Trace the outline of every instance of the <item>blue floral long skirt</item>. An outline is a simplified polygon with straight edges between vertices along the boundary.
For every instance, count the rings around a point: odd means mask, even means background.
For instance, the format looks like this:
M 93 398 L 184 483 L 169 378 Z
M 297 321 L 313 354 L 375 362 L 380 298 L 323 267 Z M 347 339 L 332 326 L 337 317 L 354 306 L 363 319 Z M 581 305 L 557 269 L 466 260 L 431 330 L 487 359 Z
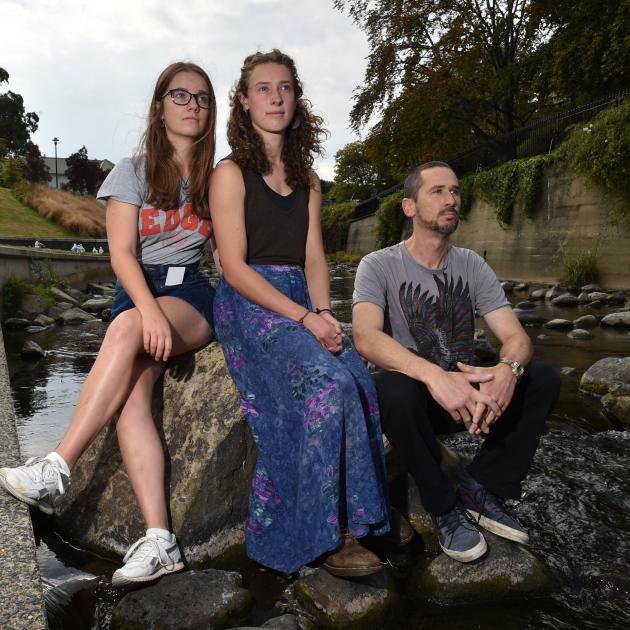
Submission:
M 249 301 L 221 279 L 214 303 L 215 333 L 223 348 L 229 370 L 240 392 L 241 405 L 249 424 L 259 453 L 252 483 L 246 531 L 247 554 L 260 564 L 288 573 L 341 545 L 340 520 L 346 520 L 349 531 L 356 537 L 382 534 L 389 530 L 385 463 L 376 392 L 372 378 L 348 339 L 344 337 L 342 353 L 334 355 L 327 351 L 303 325 Z M 251 265 L 277 289 L 301 305 L 311 307 L 303 269 L 295 266 Z

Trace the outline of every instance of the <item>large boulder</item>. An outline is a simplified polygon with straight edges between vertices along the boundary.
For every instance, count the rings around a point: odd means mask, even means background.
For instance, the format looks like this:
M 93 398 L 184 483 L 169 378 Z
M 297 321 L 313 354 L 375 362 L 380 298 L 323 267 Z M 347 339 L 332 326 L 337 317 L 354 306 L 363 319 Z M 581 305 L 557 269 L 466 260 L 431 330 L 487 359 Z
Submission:
M 612 388 L 621 386 L 630 385 L 630 357 L 607 357 L 598 361 L 590 367 L 583 375 L 580 382 L 580 390 L 584 392 L 596 395 L 603 395 L 609 392 Z
M 167 498 L 172 527 L 187 561 L 197 566 L 220 555 L 230 547 L 243 542 L 250 481 L 255 459 L 255 451 L 248 427 L 240 410 L 238 393 L 227 371 L 221 347 L 215 341 L 201 350 L 170 361 L 162 383 L 158 383 L 154 392 L 153 416 L 165 446 Z M 80 460 L 72 475 L 72 484 L 57 516 L 57 528 L 63 536 L 81 546 L 101 553 L 122 555 L 133 542 L 144 534 L 144 525 L 120 457 L 114 424 L 110 423 L 99 435 Z
M 602 397 L 601 402 L 604 409 L 613 417 L 625 425 L 630 426 L 630 385 L 623 387 L 617 387 Z
M 419 597 L 441 605 L 457 605 L 490 603 L 516 597 L 529 596 L 549 591 L 553 583 L 551 576 L 544 563 L 525 547 L 510 542 L 484 531 L 489 550 L 482 562 L 465 564 L 458 562 L 443 554 L 431 561 L 428 567 L 421 565 L 417 566 L 412 582 L 413 592 Z
M 241 586 L 242 579 L 239 573 L 213 570 L 180 573 L 162 578 L 159 582 L 126 594 L 113 610 L 111 626 L 113 630 L 139 629 L 182 630 L 195 630 L 203 628 L 229 628 L 246 619 L 252 604 L 252 597 L 248 591 Z
M 51 287 L 50 292 L 58 301 L 62 302 L 69 303 L 75 306 L 79 306 L 80 301 L 70 295 L 66 292 L 62 290 L 57 287 Z
M 81 305 L 81 309 L 91 313 L 101 313 L 103 310 L 112 308 L 113 297 L 103 297 L 99 298 L 91 298 L 85 301 Z

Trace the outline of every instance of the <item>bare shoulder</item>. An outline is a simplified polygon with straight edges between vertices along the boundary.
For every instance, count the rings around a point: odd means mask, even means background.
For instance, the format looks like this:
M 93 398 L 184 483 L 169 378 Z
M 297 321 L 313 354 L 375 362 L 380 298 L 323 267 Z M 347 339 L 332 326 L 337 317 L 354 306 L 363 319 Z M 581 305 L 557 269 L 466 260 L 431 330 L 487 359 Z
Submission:
M 242 173 L 240 167 L 233 161 L 229 159 L 225 159 L 217 164 L 213 171 L 211 181 L 211 188 L 215 193 L 219 187 L 222 189 L 228 187 L 233 191 L 244 190 L 244 183 Z

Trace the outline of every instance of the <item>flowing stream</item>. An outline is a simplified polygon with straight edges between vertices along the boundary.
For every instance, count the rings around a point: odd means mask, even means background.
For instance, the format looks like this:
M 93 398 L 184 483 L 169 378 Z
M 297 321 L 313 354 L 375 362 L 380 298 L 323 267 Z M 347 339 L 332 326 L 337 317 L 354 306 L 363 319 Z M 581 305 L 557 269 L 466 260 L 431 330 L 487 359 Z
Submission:
M 630 335 L 624 331 L 596 328 L 592 341 L 571 340 L 565 333 L 536 326 L 527 329 L 535 344 L 536 358 L 552 364 L 562 375 L 561 399 L 550 419 L 550 429 L 540 444 L 517 511 L 530 533 L 530 548 L 548 565 L 555 578 L 555 587 L 548 596 L 457 607 L 433 606 L 410 599 L 403 601 L 404 614 L 389 620 L 386 627 L 411 629 L 430 628 L 630 628 L 630 431 L 603 415 L 598 400 L 577 392 L 581 374 L 600 358 L 630 354 Z M 33 335 L 17 332 L 4 335 L 23 458 L 46 453 L 56 445 L 63 433 L 82 384 L 96 355 L 106 327 L 102 322 L 55 328 Z M 117 595 L 105 583 L 116 565 L 66 545 L 50 528 L 49 520 L 34 514 L 35 531 L 40 540 L 38 556 L 45 585 L 55 593 L 48 598 L 50 628 L 109 628 L 109 613 Z M 244 559 L 238 567 L 256 600 L 258 611 L 270 608 L 287 584 L 281 577 L 269 580 L 269 573 Z M 350 321 L 353 269 L 338 269 L 332 280 L 333 307 L 344 324 Z M 586 307 L 556 308 L 539 301 L 536 309 L 547 319 L 558 317 L 573 319 L 590 311 Z M 24 361 L 18 353 L 26 337 L 32 338 L 48 352 L 46 358 L 36 363 Z M 414 563 L 414 549 L 392 560 L 395 576 L 404 588 L 407 568 Z M 464 434 L 449 438 L 449 444 L 462 453 L 471 454 L 477 445 Z M 514 294 L 514 303 L 526 298 L 526 293 Z M 604 315 L 606 307 L 594 313 Z

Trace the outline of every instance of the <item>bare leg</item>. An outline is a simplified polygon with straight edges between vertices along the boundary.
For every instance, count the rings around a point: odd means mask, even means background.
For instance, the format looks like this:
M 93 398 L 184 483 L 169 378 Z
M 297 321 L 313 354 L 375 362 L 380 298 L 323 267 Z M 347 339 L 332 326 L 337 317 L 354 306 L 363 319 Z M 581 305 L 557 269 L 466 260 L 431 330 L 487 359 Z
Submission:
M 96 360 L 85 382 L 67 432 L 56 450 L 71 468 L 101 429 L 124 403 L 129 395 L 137 358 L 145 359 L 142 337 L 142 320 L 139 311 L 134 308 L 120 314 L 109 327 Z M 173 341 L 173 355 L 189 351 L 207 342 L 211 335 L 210 327 L 196 309 L 178 298 L 165 297 L 157 299 L 172 327 Z
M 118 439 L 122 457 L 147 528 L 155 527 L 169 529 L 167 515 L 164 484 L 164 464 L 163 447 L 151 414 L 151 405 L 153 388 L 163 369 L 162 365 L 145 356 L 137 359 L 132 389 L 119 417 L 117 428 Z M 173 329 L 173 354 L 180 354 L 198 347 L 210 340 L 211 332 L 206 321 L 192 306 L 175 298 L 159 298 L 160 305 Z

